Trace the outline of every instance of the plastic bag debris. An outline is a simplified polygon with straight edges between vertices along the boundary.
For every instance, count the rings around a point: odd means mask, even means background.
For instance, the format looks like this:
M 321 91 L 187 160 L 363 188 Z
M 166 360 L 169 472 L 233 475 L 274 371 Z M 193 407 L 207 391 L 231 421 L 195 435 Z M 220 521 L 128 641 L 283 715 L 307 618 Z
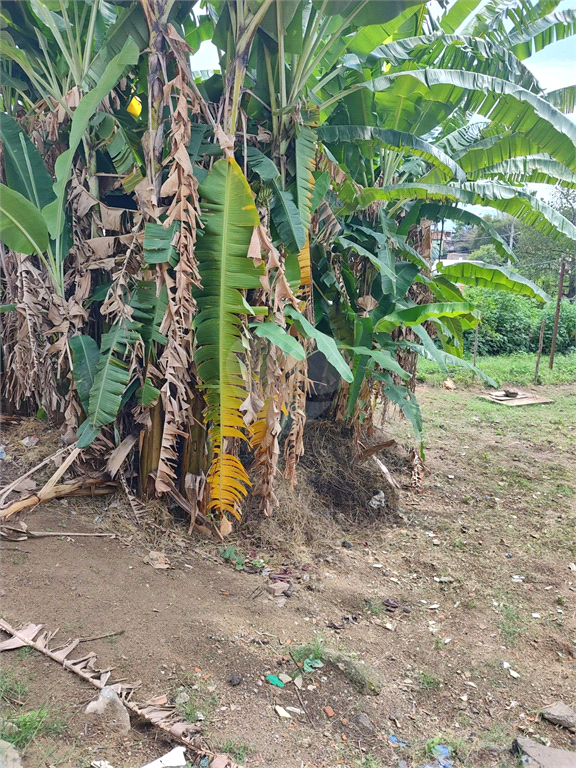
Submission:
M 157 759 L 141 767 L 144 768 L 178 768 L 187 766 L 185 754 L 186 748 L 183 746 L 179 746 Z
M 103 715 L 109 707 L 116 712 L 112 724 L 118 728 L 121 732 L 126 733 L 130 731 L 130 718 L 127 710 L 115 690 L 110 686 L 105 686 L 100 692 L 98 699 L 89 703 L 85 710 L 85 714 L 94 714 Z
M 319 659 L 311 658 L 307 658 L 303 663 L 303 670 L 306 672 L 311 672 L 315 669 L 321 668 L 325 665 Z
M 266 676 L 266 679 L 271 685 L 283 688 L 285 684 L 275 675 L 271 674 Z
M 27 448 L 34 447 L 39 442 L 39 438 L 37 436 L 33 435 L 34 436 L 28 436 L 25 438 L 19 441 L 18 442 L 22 445 Z

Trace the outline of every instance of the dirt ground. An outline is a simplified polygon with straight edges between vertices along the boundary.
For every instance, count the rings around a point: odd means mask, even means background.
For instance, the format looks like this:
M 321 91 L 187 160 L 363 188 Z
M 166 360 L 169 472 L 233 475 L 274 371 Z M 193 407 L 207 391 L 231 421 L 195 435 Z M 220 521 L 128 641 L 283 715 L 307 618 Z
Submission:
M 265 558 L 274 574 L 288 568 L 295 592 L 282 606 L 258 588 L 269 582 L 262 574 L 239 571 L 220 557 L 216 543 L 188 536 L 177 524 L 167 531 L 150 515 L 138 530 L 128 519 L 122 495 L 53 502 L 22 516 L 32 530 L 61 532 L 61 536 L 2 544 L 2 618 L 15 625 L 32 621 L 60 631 L 61 640 L 122 631 L 121 635 L 82 643 L 82 652 L 96 651 L 100 665 L 114 666 L 113 679 L 142 680 L 137 699 L 186 693 L 186 714 L 201 713 L 205 737 L 214 748 L 227 751 L 248 768 L 421 767 L 433 740 L 450 747 L 455 767 L 510 768 L 519 764 L 509 747 L 521 731 L 561 748 L 571 749 L 571 734 L 538 718 L 539 707 L 560 699 L 573 707 L 576 701 L 574 673 L 576 573 L 574 543 L 576 480 L 576 385 L 538 388 L 556 401 L 552 405 L 509 408 L 479 399 L 475 391 L 421 387 L 418 394 L 424 413 L 427 473 L 419 492 L 410 488 L 409 474 L 397 474 L 402 484 L 399 520 L 342 528 L 326 523 L 331 535 L 320 551 L 301 551 L 297 557 L 269 549 L 251 552 L 253 543 L 237 535 L 226 541 L 242 554 Z M 24 767 L 88 768 L 93 760 L 108 760 L 114 768 L 138 768 L 175 746 L 153 729 L 134 722 L 129 736 L 116 736 L 83 710 L 96 691 L 42 655 L 21 650 L 2 653 L 2 674 L 23 683 L 19 703 L 3 703 L 4 717 L 43 706 L 64 722 L 62 734 L 42 732 L 25 751 Z M 296 661 L 325 645 L 375 669 L 383 683 L 379 696 L 360 694 L 348 678 L 328 664 L 305 675 L 300 697 L 293 683 L 281 689 L 264 680 L 267 674 L 297 673 Z M 6 479 L 19 476 L 36 458 L 17 442 L 23 427 L 5 426 L 2 441 L 13 460 L 0 462 Z M 48 453 L 58 445 L 58 436 L 36 421 L 24 426 L 33 429 Z M 161 572 L 142 561 L 150 549 L 164 551 L 173 567 Z M 75 532 L 116 531 L 116 539 L 73 537 Z M 387 431 L 409 442 L 408 425 L 395 421 Z M 279 720 L 275 705 L 298 708 L 289 721 Z M 228 682 L 234 672 L 243 678 L 238 686 Z M 399 605 L 387 612 L 385 599 Z M 303 654 L 298 647 L 311 643 L 313 647 Z

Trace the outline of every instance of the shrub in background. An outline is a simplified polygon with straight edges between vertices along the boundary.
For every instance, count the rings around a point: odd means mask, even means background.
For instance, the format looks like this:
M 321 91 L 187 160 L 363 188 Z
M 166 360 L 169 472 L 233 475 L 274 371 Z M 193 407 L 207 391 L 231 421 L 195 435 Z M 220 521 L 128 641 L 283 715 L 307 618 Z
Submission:
M 516 352 L 537 352 L 541 320 L 546 319 L 543 350 L 545 354 L 550 352 L 556 302 L 551 302 L 544 307 L 538 306 L 530 299 L 503 292 L 497 292 L 482 288 L 470 288 L 466 293 L 466 298 L 474 303 L 482 315 L 482 322 L 479 328 L 478 353 L 484 355 L 510 354 Z M 573 351 L 575 344 L 576 305 L 563 299 L 560 314 L 556 352 L 563 353 Z M 474 331 L 466 331 L 465 336 L 465 350 L 472 351 L 474 343 Z

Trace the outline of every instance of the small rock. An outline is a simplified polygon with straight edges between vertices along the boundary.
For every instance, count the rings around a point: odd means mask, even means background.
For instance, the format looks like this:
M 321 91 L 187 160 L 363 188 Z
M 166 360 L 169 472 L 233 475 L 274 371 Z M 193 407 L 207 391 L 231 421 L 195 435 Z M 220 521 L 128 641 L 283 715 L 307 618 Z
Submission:
M 514 670 L 510 668 L 509 671 L 510 676 L 517 679 L 518 678 L 520 677 L 520 674 Z
M 342 547 L 348 549 L 352 549 L 353 547 L 353 546 L 349 541 L 345 540 L 343 541 L 342 542 Z
M 558 702 L 552 706 L 544 707 L 541 711 L 541 715 L 550 722 L 572 731 L 576 730 L 576 713 L 569 707 L 561 702 Z
M 186 703 L 189 701 L 190 697 L 185 691 L 180 691 L 176 696 L 174 700 L 175 704 L 178 706 Z
M 403 606 L 402 610 L 403 610 L 404 613 L 409 614 L 410 614 L 412 609 L 411 608 L 410 606 Z
M 0 731 L 5 735 L 11 735 L 19 733 L 19 728 L 15 724 L 4 718 L 0 716 Z
M 301 675 L 299 675 L 294 679 L 294 683 L 296 687 L 300 690 L 302 689 L 303 683 L 303 679 Z
M 522 752 L 530 758 L 532 768 L 576 768 L 576 753 L 564 750 L 546 747 L 537 743 L 529 738 L 522 736 L 518 736 L 515 742 L 516 751 Z
M 242 675 L 238 673 L 234 672 L 235 673 L 232 673 L 228 679 L 229 684 L 232 686 L 236 686 L 240 685 L 243 681 L 244 679 Z
M 297 707 L 287 706 L 286 709 L 287 712 L 299 715 L 303 714 L 303 711 Z
M 332 718 L 334 715 L 335 714 L 333 708 L 328 705 L 329 706 L 324 707 L 324 711 L 326 715 L 328 718 Z
M 282 673 L 278 675 L 279 680 L 284 683 L 287 684 L 292 682 L 292 678 L 288 675 L 284 673 Z
M 368 715 L 364 712 L 360 712 L 354 719 L 354 721 L 358 727 L 366 732 L 371 734 L 375 732 L 371 721 Z
M 274 708 L 276 712 L 281 719 L 292 719 L 290 714 L 282 707 L 278 705 L 275 705 Z
M 439 539 L 436 538 L 432 540 L 432 544 L 435 546 L 440 546 L 441 543 Z
M 19 754 L 11 744 L 0 739 L 0 765 L 3 768 L 22 768 L 22 766 Z

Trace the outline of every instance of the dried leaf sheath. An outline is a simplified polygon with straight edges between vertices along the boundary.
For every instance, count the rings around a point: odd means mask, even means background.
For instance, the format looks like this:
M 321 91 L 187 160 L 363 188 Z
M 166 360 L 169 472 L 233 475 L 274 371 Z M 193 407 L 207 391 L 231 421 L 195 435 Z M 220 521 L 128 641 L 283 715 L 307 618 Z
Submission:
M 217 161 L 199 189 L 205 230 L 196 250 L 203 289 L 195 292 L 199 313 L 195 320 L 195 342 L 197 346 L 194 358 L 205 393 L 207 405 L 205 419 L 210 424 L 209 435 L 215 453 L 208 477 L 211 493 L 210 508 L 215 511 L 228 512 L 239 518 L 238 503 L 245 495 L 249 479 L 239 459 L 227 452 L 226 441 L 231 438 L 246 440 L 240 406 L 248 396 L 238 355 L 242 352 L 242 316 L 251 313 L 241 291 L 259 288 L 262 271 L 248 256 L 253 229 L 260 222 L 248 183 L 235 159 L 227 158 Z

